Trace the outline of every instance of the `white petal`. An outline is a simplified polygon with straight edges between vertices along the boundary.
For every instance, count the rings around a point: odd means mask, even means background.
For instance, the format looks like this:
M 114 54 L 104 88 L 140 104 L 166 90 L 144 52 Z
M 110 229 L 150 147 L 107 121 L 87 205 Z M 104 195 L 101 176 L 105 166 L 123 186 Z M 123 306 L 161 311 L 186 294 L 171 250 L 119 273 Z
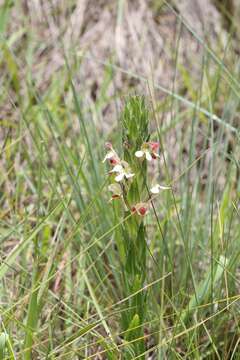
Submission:
M 158 185 L 159 189 L 166 190 L 168 190 L 172 188 L 169 186 Z
M 144 152 L 141 150 L 137 151 L 136 150 L 135 155 L 136 157 L 140 158 L 144 156 Z
M 128 179 L 129 178 L 131 178 L 136 175 L 133 173 L 125 173 L 125 177 Z
M 116 165 L 115 165 L 111 171 L 109 172 L 111 173 L 115 173 L 113 172 L 119 173 L 123 171 L 123 169 L 122 165 L 118 164 Z
M 153 194 L 158 194 L 159 192 L 159 187 L 160 186 L 156 185 L 154 186 L 150 189 L 150 192 Z
M 108 187 L 108 190 L 114 194 L 115 195 L 121 196 L 120 195 L 122 194 L 122 190 L 120 185 L 117 183 L 112 183 L 114 184 L 110 184 Z
M 105 159 L 109 159 L 115 156 L 115 153 L 112 151 L 111 151 L 107 153 L 105 157 L 107 158 Z
M 104 163 L 105 161 L 113 157 L 114 156 L 114 152 L 113 151 L 109 151 L 104 158 L 102 162 Z
M 149 151 L 146 151 L 145 155 L 146 153 L 146 158 L 148 161 L 152 161 L 152 157 Z
M 121 173 L 115 177 L 115 179 L 117 182 L 121 182 L 124 178 L 124 173 Z
M 171 188 L 171 187 L 159 185 L 160 184 L 157 184 L 151 188 L 150 191 L 152 194 L 158 194 L 162 188 L 162 190 L 167 190 Z
M 112 197 L 109 199 L 109 203 L 115 200 L 120 198 L 120 196 L 116 197 Z

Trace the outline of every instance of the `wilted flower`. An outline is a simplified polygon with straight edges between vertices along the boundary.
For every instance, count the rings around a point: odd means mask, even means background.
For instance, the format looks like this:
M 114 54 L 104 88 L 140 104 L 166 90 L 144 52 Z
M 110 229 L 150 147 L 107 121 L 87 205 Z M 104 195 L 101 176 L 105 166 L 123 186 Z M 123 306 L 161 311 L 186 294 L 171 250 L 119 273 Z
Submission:
M 113 148 L 111 143 L 107 143 L 106 142 L 105 147 L 109 150 L 103 160 L 104 163 L 107 159 L 108 160 L 110 164 L 114 166 L 115 165 L 121 162 L 120 161 L 120 160 L 116 152 Z
M 141 216 L 145 216 L 148 213 L 149 209 L 149 204 L 147 203 L 142 202 L 138 203 L 134 206 L 131 209 L 131 210 L 134 214 L 135 212 L 139 215 Z
M 127 180 L 131 178 L 136 174 L 132 173 L 131 169 L 129 165 L 126 161 L 121 161 L 121 163 L 114 166 L 112 170 L 109 172 L 110 174 L 115 173 L 118 175 L 115 177 L 115 181 L 120 182 L 124 180 L 124 179 L 128 179 Z
M 141 149 L 135 152 L 135 156 L 138 158 L 144 158 L 144 157 L 149 161 L 151 161 L 157 158 L 159 158 L 159 153 L 158 155 L 157 151 L 159 147 L 159 143 L 157 142 L 146 142 L 142 144 Z
M 161 191 L 159 190 L 168 190 L 172 188 L 168 186 L 164 186 L 157 184 L 153 186 L 150 190 L 151 193 L 153 194 L 157 194 Z
M 108 189 L 112 194 L 112 196 L 110 200 L 118 199 L 122 197 L 122 189 L 120 185 L 121 184 L 115 183 L 108 185 Z

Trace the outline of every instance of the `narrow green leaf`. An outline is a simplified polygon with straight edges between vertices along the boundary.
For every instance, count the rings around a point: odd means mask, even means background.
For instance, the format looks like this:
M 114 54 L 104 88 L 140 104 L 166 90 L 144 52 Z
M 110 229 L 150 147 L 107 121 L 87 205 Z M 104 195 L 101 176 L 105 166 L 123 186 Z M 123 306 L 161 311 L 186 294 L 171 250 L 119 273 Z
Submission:
M 206 276 L 204 280 L 200 283 L 196 289 L 196 295 L 194 294 L 191 298 L 188 305 L 181 315 L 181 319 L 182 321 L 186 321 L 193 311 L 197 309 L 197 307 L 206 302 L 209 296 L 211 289 L 211 269 L 209 268 L 206 272 Z M 221 255 L 215 267 L 213 282 L 213 287 L 216 287 L 223 274 L 224 270 L 228 264 L 229 260 L 224 257 L 226 256 Z

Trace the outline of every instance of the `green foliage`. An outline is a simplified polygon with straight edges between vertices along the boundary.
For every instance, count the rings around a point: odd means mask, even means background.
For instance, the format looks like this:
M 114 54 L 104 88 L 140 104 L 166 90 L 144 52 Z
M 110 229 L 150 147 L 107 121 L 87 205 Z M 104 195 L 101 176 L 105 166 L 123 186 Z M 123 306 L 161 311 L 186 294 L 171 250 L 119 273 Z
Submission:
M 140 148 L 143 142 L 148 141 L 149 134 L 148 130 L 149 126 L 149 111 L 146 102 L 145 97 L 136 95 L 135 96 L 129 97 L 126 101 L 121 118 L 122 120 L 123 144 L 125 152 L 125 158 L 130 164 L 134 164 L 135 160 L 133 156 L 136 150 Z
M 5 351 L 7 343 L 8 335 L 4 333 L 1 333 L 0 336 L 0 358 L 3 359 L 4 359 L 5 355 Z

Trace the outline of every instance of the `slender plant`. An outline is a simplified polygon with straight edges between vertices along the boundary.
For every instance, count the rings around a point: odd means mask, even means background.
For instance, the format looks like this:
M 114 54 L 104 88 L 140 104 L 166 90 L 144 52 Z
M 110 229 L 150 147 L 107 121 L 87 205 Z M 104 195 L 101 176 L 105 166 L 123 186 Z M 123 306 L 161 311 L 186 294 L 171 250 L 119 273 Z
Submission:
M 147 298 L 147 293 L 143 290 L 146 278 L 147 260 L 147 233 L 144 218 L 148 212 L 154 196 L 159 193 L 160 189 L 166 189 L 169 188 L 155 183 L 148 191 L 148 184 L 147 163 L 158 159 L 159 155 L 157 152 L 159 147 L 159 143 L 150 140 L 149 127 L 149 112 L 144 98 L 139 96 L 135 96 L 127 99 L 122 115 L 122 146 L 123 158 L 120 158 L 110 142 L 106 144 L 108 151 L 103 161 L 108 160 L 112 168 L 109 173 L 110 177 L 110 184 L 108 188 L 112 195 L 111 200 L 114 200 L 115 209 L 118 219 L 121 212 L 123 219 L 121 229 L 116 231 L 116 240 L 120 256 L 122 271 L 123 296 L 128 300 L 124 302 L 124 306 L 121 319 L 124 348 L 123 355 L 124 359 L 131 359 L 135 356 L 140 356 L 145 352 L 144 329 L 144 322 L 146 318 Z M 115 205 L 116 199 L 121 200 L 120 204 Z

